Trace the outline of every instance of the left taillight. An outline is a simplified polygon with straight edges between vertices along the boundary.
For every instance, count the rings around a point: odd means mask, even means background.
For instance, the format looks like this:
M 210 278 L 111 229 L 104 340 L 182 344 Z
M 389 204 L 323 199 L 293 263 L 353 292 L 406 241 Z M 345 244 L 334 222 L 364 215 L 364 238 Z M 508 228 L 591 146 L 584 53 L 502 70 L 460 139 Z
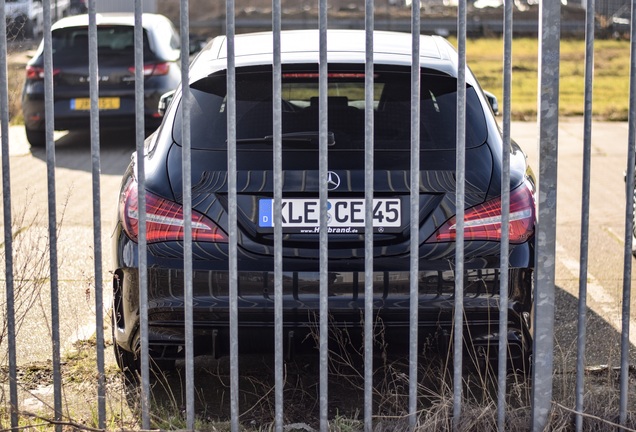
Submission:
M 27 65 L 26 68 L 26 76 L 27 80 L 43 80 L 45 75 L 45 71 L 43 67 Z M 60 69 L 52 69 L 53 77 L 60 73 Z
M 143 69 L 143 76 L 158 76 L 167 75 L 169 72 L 169 63 L 165 62 L 155 63 L 144 64 Z M 129 72 L 133 74 L 135 73 L 135 66 L 129 67 Z
M 466 210 L 464 220 L 464 241 L 482 240 L 487 241 L 501 241 L 501 198 L 499 197 Z M 528 185 L 524 184 L 510 192 L 510 212 L 509 239 L 510 243 L 517 244 L 525 242 L 534 234 L 535 218 L 535 204 L 532 192 Z M 456 217 L 453 217 L 438 229 L 425 243 L 431 243 L 456 241 Z
M 184 239 L 184 227 L 183 206 L 175 202 L 167 200 L 149 192 L 146 192 L 146 238 L 148 243 L 167 241 L 179 241 Z M 131 181 L 122 194 L 119 210 L 122 223 L 125 231 L 132 240 L 138 241 L 139 218 L 138 197 L 138 185 L 135 181 Z M 212 221 L 203 214 L 192 210 L 192 241 L 226 243 L 228 239 L 226 234 Z

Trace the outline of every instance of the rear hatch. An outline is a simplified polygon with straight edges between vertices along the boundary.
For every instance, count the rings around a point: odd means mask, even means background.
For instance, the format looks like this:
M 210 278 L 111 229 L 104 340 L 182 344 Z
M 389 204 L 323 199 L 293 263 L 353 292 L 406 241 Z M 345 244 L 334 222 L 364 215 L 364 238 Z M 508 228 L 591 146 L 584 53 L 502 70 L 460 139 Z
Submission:
M 134 27 L 125 25 L 103 25 L 97 27 L 97 35 L 100 96 L 111 95 L 111 99 L 100 100 L 100 109 L 115 109 L 119 102 L 118 96 L 127 96 L 134 97 Z M 88 28 L 84 26 L 59 28 L 53 32 L 53 60 L 55 91 L 56 101 L 61 97 L 70 98 L 80 97 L 85 99 L 76 100 L 71 108 L 81 110 L 87 102 L 85 98 L 89 98 L 89 39 Z M 158 63 L 156 57 L 149 48 L 147 37 L 144 31 L 144 63 L 154 65 Z M 32 65 L 34 67 L 43 67 L 39 62 Z
M 330 69 L 328 79 L 328 206 L 330 256 L 335 257 L 340 249 L 344 259 L 361 253 L 364 246 L 364 177 L 365 145 L 364 72 L 361 65 L 342 65 Z M 282 99 L 283 229 L 285 246 L 294 249 L 294 256 L 313 256 L 318 247 L 320 170 L 319 161 L 319 122 L 318 75 L 315 66 L 298 65 L 284 70 L 282 78 Z M 404 68 L 376 67 L 374 79 L 374 238 L 376 246 L 385 247 L 385 255 L 407 254 L 410 231 L 410 141 L 411 132 L 410 71 Z M 273 199 L 274 189 L 272 121 L 273 115 L 271 71 L 250 69 L 237 72 L 236 116 L 239 243 L 244 250 L 263 254 L 273 243 Z M 455 214 L 456 78 L 431 70 L 423 70 L 421 82 L 420 155 L 421 172 L 419 225 L 424 239 Z M 226 77 L 223 73 L 213 75 L 192 85 L 191 127 L 193 206 L 227 231 L 227 118 Z M 467 87 L 467 167 L 466 207 L 485 201 L 493 170 L 493 157 L 486 142 L 488 133 L 481 103 L 472 87 Z M 175 144 L 167 157 L 170 182 L 177 201 L 181 201 L 181 113 L 176 111 L 173 133 Z

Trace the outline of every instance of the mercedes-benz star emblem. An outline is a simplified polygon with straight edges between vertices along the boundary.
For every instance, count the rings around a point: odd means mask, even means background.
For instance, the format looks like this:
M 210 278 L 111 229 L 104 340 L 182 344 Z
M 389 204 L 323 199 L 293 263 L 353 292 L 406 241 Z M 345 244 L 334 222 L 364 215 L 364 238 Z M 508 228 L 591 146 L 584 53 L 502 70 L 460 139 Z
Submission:
M 334 190 L 338 188 L 340 184 L 340 179 L 338 175 L 334 172 L 330 171 L 328 173 L 328 177 L 327 182 L 328 190 Z

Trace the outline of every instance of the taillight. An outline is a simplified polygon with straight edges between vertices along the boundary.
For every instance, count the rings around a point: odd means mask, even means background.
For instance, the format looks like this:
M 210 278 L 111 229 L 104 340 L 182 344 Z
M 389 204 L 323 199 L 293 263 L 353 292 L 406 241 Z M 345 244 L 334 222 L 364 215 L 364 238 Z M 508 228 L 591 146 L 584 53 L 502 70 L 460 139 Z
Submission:
M 44 68 L 35 66 L 30 66 L 29 64 L 26 68 L 26 78 L 29 80 L 40 80 L 44 79 L 45 73 Z M 53 72 L 53 76 L 55 76 L 60 73 L 60 69 L 53 69 L 52 74 Z
M 161 62 L 163 63 L 144 64 L 143 69 L 143 76 L 158 76 L 165 75 L 169 73 L 169 63 L 165 62 Z M 129 71 L 134 74 L 135 72 L 135 66 L 129 67 Z
M 464 220 L 464 237 L 466 241 L 476 240 L 495 241 L 501 241 L 501 199 L 497 198 L 466 210 Z M 510 222 L 509 235 L 510 243 L 523 243 L 534 234 L 535 215 L 534 199 L 531 191 L 525 184 L 510 192 Z M 456 217 L 452 217 L 425 242 L 430 243 L 456 241 Z
M 146 191 L 146 238 L 148 243 L 184 240 L 184 230 L 183 207 L 179 204 L 159 197 Z M 138 187 L 136 182 L 131 181 L 122 195 L 120 206 L 120 218 L 126 232 L 133 240 L 137 241 L 139 223 L 138 214 Z M 227 243 L 228 239 L 226 234 L 213 222 L 202 214 L 192 210 L 192 241 Z
M 351 79 L 364 79 L 366 75 L 363 73 L 353 73 L 331 72 L 327 74 L 328 78 L 336 79 L 340 78 Z M 289 79 L 318 79 L 320 75 L 317 73 L 284 73 L 282 78 Z M 377 74 L 373 76 L 377 78 Z

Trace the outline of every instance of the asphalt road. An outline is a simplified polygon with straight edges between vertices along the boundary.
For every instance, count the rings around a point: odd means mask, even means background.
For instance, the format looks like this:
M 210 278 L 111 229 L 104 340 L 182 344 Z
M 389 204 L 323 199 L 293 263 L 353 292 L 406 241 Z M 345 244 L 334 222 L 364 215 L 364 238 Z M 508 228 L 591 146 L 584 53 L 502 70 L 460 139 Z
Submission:
M 587 364 L 617 364 L 620 350 L 621 304 L 623 282 L 625 198 L 623 174 L 626 166 L 628 126 L 624 123 L 595 123 L 593 129 L 588 294 L 589 315 Z M 89 133 L 57 134 L 55 155 L 56 169 L 55 174 L 57 214 L 59 224 L 58 259 L 61 340 L 63 349 L 68 348 L 76 339 L 91 336 L 95 326 L 94 282 L 95 268 L 93 233 L 92 168 Z M 556 272 L 557 295 L 556 314 L 557 343 L 555 365 L 571 369 L 575 356 L 580 239 L 583 126 L 582 119 L 565 119 L 560 123 L 559 146 L 558 220 L 557 235 Z M 16 269 L 44 263 L 40 277 L 48 278 L 47 247 L 48 225 L 46 152 L 42 149 L 30 150 L 21 127 L 10 127 L 11 185 L 12 212 L 14 217 L 25 214 L 23 229 L 15 239 Z M 101 136 L 101 233 L 105 298 L 108 305 L 111 275 L 110 234 L 113 226 L 120 177 L 128 163 L 135 146 L 133 131 L 102 131 Z M 24 282 L 16 280 L 27 307 L 18 313 L 20 319 L 18 353 L 19 364 L 51 358 L 50 335 L 50 282 L 46 279 Z M 537 173 L 537 124 L 515 122 L 512 126 L 512 135 L 527 153 Z M 630 321 L 632 346 L 636 345 L 636 323 L 633 317 Z M 35 287 L 37 296 L 25 296 Z M 632 295 L 631 308 L 636 312 L 636 304 Z
M 589 260 L 587 277 L 588 303 L 587 344 L 587 365 L 619 364 L 622 296 L 624 271 L 626 198 L 625 194 L 624 175 L 627 165 L 628 123 L 608 122 L 595 122 L 592 129 L 589 247 Z M 571 369 L 575 361 L 578 317 L 579 277 L 581 249 L 581 214 L 583 166 L 583 119 L 561 119 L 559 127 L 558 172 L 557 191 L 556 302 L 555 327 L 556 333 L 555 366 Z M 539 172 L 538 143 L 538 126 L 534 123 L 514 123 L 511 128 L 512 135 L 525 151 L 536 174 Z M 633 295 L 631 304 L 630 335 L 632 365 L 635 359 L 633 347 L 636 343 L 635 303 Z
M 92 168 L 89 132 L 56 133 L 55 170 L 56 209 L 58 224 L 58 265 L 61 349 L 69 349 L 75 340 L 90 337 L 95 331 L 95 263 Z M 14 225 L 14 233 L 19 226 L 25 227 L 13 242 L 16 252 L 16 270 L 44 262 L 46 269 L 37 275 L 29 274 L 30 284 L 16 280 L 16 296 L 29 305 L 16 314 L 21 322 L 18 347 L 18 364 L 51 358 L 50 335 L 50 280 L 37 278 L 48 278 L 48 204 L 47 157 L 45 149 L 30 149 L 22 127 L 11 127 L 10 134 L 12 219 L 23 218 L 25 222 Z M 110 305 L 111 270 L 110 235 L 114 225 L 120 179 L 135 148 L 134 131 L 102 132 L 100 165 L 102 268 L 105 304 Z M 21 297 L 20 286 L 36 292 L 36 296 Z

